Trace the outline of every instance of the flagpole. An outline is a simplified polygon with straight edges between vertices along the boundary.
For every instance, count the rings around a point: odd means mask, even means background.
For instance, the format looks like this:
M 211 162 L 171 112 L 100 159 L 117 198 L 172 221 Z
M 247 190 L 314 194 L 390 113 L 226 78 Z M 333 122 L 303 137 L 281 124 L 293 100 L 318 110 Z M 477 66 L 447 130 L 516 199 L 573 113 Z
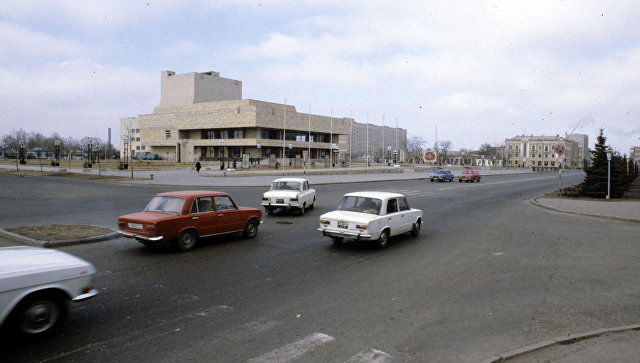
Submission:
M 284 167 L 285 162 L 285 154 L 286 134 L 286 99 L 285 97 L 283 108 L 284 112 L 283 121 L 283 146 L 282 165 L 282 169 L 284 172 L 285 166 Z
M 330 161 L 329 166 L 331 170 L 332 166 L 333 150 L 333 145 L 332 140 L 333 142 L 332 126 L 333 122 L 332 109 L 332 105 L 331 108 L 331 115 L 330 134 Z

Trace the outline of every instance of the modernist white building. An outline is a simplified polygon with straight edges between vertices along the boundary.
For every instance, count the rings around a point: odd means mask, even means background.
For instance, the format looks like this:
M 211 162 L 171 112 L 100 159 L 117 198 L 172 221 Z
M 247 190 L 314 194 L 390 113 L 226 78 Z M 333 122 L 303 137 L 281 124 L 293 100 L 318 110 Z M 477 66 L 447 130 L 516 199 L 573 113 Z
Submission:
M 217 72 L 176 74 L 171 71 L 162 71 L 161 76 L 161 101 L 152 114 L 146 114 L 121 119 L 120 143 L 121 157 L 128 155 L 156 154 L 162 159 L 184 162 L 238 158 L 248 154 L 253 160 L 273 157 L 286 161 L 297 156 L 306 161 L 348 161 L 350 152 L 356 155 L 362 151 L 357 147 L 350 149 L 352 129 L 356 146 L 362 144 L 359 140 L 363 135 L 357 131 L 363 127 L 351 118 L 343 117 L 331 117 L 297 112 L 295 106 L 247 99 L 242 99 L 242 82 L 221 77 Z M 406 130 L 398 130 L 385 127 L 385 136 L 390 137 L 389 144 L 396 149 L 406 150 Z M 369 140 L 378 141 L 371 134 Z M 377 126 L 371 126 L 374 134 Z

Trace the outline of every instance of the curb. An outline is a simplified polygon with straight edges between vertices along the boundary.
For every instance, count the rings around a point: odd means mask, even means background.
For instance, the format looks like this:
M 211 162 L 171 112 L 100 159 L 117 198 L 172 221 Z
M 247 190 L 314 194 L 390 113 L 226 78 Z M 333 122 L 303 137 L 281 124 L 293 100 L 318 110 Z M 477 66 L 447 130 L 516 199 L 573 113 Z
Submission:
M 592 214 L 583 213 L 579 212 L 571 211 L 556 207 L 544 204 L 538 201 L 538 198 L 542 198 L 544 196 L 539 196 L 529 200 L 530 203 L 539 207 L 555 211 L 560 212 L 577 215 L 606 219 L 613 220 L 618 220 L 627 222 L 640 223 L 640 220 L 629 218 Z
M 0 228 L 0 236 L 22 243 L 41 247 L 50 248 L 64 246 L 103 241 L 113 239 L 119 236 L 118 232 L 115 231 L 107 234 L 75 239 L 56 240 L 48 241 L 37 240 L 10 232 L 3 230 L 5 229 Z
M 619 333 L 627 331 L 638 330 L 640 331 L 640 324 L 631 325 L 611 328 L 604 328 L 578 334 L 574 334 L 564 337 L 559 337 L 512 350 L 483 360 L 482 363 L 488 363 L 501 362 L 510 359 L 544 348 L 557 344 L 562 345 L 568 345 L 587 339 L 598 337 L 604 334 L 611 333 Z

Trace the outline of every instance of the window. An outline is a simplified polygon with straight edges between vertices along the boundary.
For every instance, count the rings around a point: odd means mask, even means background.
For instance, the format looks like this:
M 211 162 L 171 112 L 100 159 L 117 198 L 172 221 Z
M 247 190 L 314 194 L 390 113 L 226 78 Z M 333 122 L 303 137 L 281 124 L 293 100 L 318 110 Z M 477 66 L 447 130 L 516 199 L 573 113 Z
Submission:
M 136 137 L 136 140 L 135 141 L 139 142 L 140 141 L 140 137 Z
M 228 210 L 236 209 L 236 208 L 229 196 L 223 195 L 225 196 L 215 196 L 214 198 L 216 209 L 217 211 Z
M 394 213 L 398 211 L 397 200 L 395 199 L 389 199 L 387 203 L 387 209 L 386 213 L 389 214 Z
M 171 139 L 171 130 L 165 130 L 165 136 L 167 140 Z
M 145 146 L 144 145 L 140 148 L 143 150 L 145 150 Z
M 197 213 L 212 212 L 213 210 L 213 203 L 211 199 L 211 197 L 199 197 L 194 200 L 191 211 L 191 213 Z
M 140 150 L 140 146 L 136 146 L 136 150 Z
M 280 139 L 282 138 L 278 136 L 278 130 L 272 129 L 262 129 L 261 132 L 261 138 L 264 139 L 268 139 L 275 140 Z
M 410 208 L 408 202 L 407 203 L 406 198 L 398 198 L 399 207 L 400 211 L 410 210 Z
M 549 145 L 545 145 L 544 147 L 544 151 L 547 152 L 549 151 Z

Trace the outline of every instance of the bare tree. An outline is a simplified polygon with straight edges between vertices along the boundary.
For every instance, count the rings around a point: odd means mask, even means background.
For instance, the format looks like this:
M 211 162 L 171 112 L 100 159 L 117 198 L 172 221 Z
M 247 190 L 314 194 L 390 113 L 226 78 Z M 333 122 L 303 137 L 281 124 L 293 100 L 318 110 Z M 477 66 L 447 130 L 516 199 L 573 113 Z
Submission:
M 442 162 L 447 159 L 448 152 L 451 148 L 453 143 L 449 140 L 445 140 L 437 143 L 438 149 L 437 147 L 438 153 L 438 161 L 442 166 Z
M 425 142 L 422 137 L 416 136 L 411 136 L 407 141 L 407 150 L 408 154 L 415 158 L 415 160 L 421 160 L 425 144 Z

